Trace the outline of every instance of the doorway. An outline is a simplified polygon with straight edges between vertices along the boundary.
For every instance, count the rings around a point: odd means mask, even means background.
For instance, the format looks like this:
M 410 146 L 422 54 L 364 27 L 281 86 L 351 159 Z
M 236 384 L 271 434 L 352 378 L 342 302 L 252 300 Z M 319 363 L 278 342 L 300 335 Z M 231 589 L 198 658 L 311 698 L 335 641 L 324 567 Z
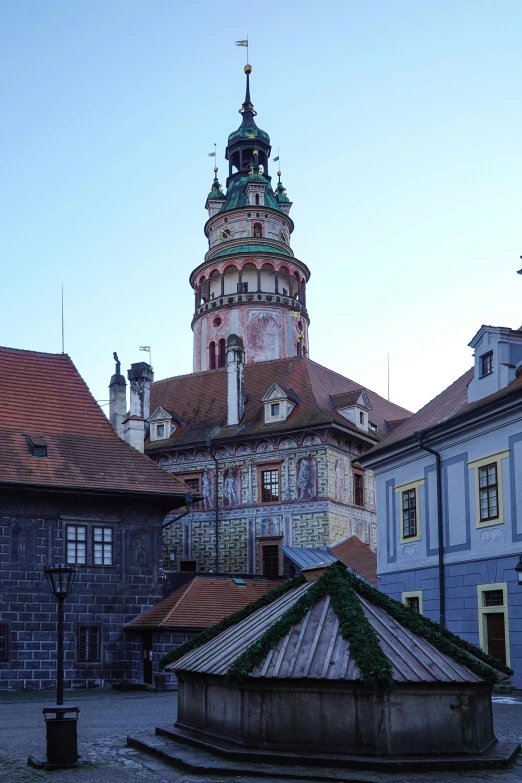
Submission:
M 500 613 L 487 613 L 486 618 L 487 646 L 488 654 L 506 664 L 506 639 L 504 615 Z
M 143 683 L 152 685 L 153 681 L 153 672 L 152 649 L 152 643 L 153 641 L 151 633 L 144 633 L 142 636 L 142 646 L 143 668 Z

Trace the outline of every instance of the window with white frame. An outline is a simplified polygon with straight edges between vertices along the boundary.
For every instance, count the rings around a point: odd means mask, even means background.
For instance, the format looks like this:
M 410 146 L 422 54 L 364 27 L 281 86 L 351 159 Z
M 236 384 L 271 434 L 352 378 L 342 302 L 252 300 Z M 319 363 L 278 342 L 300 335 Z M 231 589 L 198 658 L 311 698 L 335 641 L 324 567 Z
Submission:
M 509 449 L 480 459 L 468 462 L 468 468 L 474 471 L 475 477 L 475 485 L 476 521 L 477 527 L 482 527 L 504 523 L 502 477 L 502 460 L 509 458 Z
M 85 565 L 87 554 L 87 530 L 86 526 L 80 525 L 66 525 L 66 563 L 73 564 Z
M 93 527 L 93 565 L 112 566 L 113 564 L 113 531 L 111 527 L 104 526 L 102 527 Z
M 425 483 L 423 478 L 409 483 L 401 485 L 395 487 L 395 492 L 398 499 L 398 508 L 400 531 L 400 541 L 403 545 L 421 540 L 420 488 Z
M 407 591 L 402 593 L 402 603 L 411 609 L 421 614 L 423 613 L 423 596 L 422 591 Z

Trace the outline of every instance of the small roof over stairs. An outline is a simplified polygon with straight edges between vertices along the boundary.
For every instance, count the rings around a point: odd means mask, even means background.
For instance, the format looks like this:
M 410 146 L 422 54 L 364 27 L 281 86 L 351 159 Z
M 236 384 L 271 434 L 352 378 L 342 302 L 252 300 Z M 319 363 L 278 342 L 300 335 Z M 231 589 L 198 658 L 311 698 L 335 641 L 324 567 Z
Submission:
M 409 608 L 393 600 L 338 564 L 326 568 L 316 582 L 307 582 L 302 575 L 263 597 L 259 606 L 252 604 L 250 613 L 228 618 L 226 622 L 208 630 L 165 657 L 162 662 L 166 669 L 237 678 L 302 678 L 354 681 L 361 681 L 379 690 L 389 690 L 396 683 L 474 683 L 504 679 L 511 670 L 482 651 Z

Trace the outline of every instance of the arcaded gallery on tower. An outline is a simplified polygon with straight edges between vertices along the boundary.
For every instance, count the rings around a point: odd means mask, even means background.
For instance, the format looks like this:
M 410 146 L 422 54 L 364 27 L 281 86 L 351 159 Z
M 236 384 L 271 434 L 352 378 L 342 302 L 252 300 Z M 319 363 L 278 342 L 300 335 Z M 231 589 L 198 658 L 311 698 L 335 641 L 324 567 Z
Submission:
M 229 135 L 225 156 L 229 167 L 225 193 L 219 181 L 217 168 L 205 205 L 209 215 L 204 227 L 209 251 L 189 276 L 194 298 L 192 325 L 194 344 L 193 373 L 153 382 L 149 369 L 133 382 L 144 386 L 142 416 L 145 453 L 168 471 L 177 475 L 201 498 L 184 517 L 165 530 L 163 563 L 165 570 L 274 576 L 283 575 L 281 546 L 328 547 L 354 535 L 374 549 L 376 544 L 374 479 L 371 471 L 363 470 L 356 460 L 411 413 L 357 383 L 311 360 L 309 321 L 306 299 L 311 270 L 293 254 L 290 242 L 295 227 L 290 215 L 292 205 L 278 173 L 275 188 L 270 173 L 271 142 L 268 134 L 257 126 L 250 91 L 251 66 L 245 66 L 246 90 L 240 127 Z

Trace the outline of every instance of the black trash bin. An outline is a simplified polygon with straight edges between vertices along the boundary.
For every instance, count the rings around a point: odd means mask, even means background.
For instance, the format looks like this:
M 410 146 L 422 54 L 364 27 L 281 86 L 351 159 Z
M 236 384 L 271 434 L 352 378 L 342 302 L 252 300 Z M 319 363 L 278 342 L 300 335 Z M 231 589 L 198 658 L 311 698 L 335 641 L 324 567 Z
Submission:
M 78 761 L 77 738 L 77 725 L 79 708 L 71 705 L 54 705 L 43 708 L 46 726 L 47 756 L 47 765 L 54 767 L 72 767 L 77 765 Z

